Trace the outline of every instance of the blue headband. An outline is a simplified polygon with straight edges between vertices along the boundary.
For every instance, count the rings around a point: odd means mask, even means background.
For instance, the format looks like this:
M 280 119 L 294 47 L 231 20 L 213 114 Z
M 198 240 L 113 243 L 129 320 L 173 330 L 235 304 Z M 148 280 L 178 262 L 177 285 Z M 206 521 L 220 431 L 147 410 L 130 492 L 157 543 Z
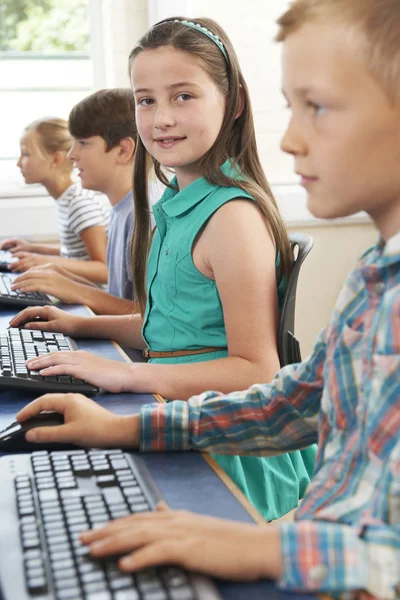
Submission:
M 196 30 L 205 35 L 215 43 L 222 53 L 228 65 L 229 65 L 229 61 L 227 53 L 225 48 L 218 35 L 214 34 L 205 27 L 197 23 L 191 22 L 193 21 L 181 20 L 176 19 L 169 22 L 175 22 L 180 23 L 186 26 Z

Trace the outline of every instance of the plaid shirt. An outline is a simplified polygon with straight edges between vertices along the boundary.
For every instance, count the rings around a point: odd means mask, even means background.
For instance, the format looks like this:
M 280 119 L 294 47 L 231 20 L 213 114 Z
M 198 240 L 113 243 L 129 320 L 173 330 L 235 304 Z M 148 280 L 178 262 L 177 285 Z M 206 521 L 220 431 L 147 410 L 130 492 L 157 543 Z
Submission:
M 400 232 L 384 244 L 379 244 L 367 252 L 349 277 L 340 295 L 331 321 L 318 338 L 312 354 L 302 363 L 283 368 L 270 385 L 254 385 L 249 390 L 225 395 L 209 392 L 193 397 L 187 402 L 178 401 L 163 405 L 147 405 L 141 411 L 141 451 L 194 449 L 215 453 L 266 456 L 305 447 L 318 441 L 319 447 L 314 476 L 294 521 L 279 524 L 282 543 L 283 576 L 278 585 L 285 590 L 325 591 L 336 594 L 362 589 L 379 598 L 395 599 L 400 589 Z

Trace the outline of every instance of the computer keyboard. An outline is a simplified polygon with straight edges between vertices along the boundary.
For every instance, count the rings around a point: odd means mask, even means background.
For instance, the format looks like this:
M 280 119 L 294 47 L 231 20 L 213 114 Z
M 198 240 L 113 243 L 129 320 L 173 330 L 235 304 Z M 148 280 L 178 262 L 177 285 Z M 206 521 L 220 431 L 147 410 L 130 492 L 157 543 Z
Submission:
M 13 278 L 4 273 L 0 273 L 0 305 L 11 305 L 23 307 L 30 306 L 41 306 L 54 304 L 54 300 L 46 294 L 39 292 L 23 292 L 16 290 L 11 290 L 11 285 L 13 282 Z
M 46 332 L 12 328 L 0 332 L 0 389 L 18 389 L 39 392 L 78 392 L 90 395 L 98 393 L 100 389 L 80 379 L 64 375 L 43 377 L 37 371 L 29 371 L 25 365 L 25 360 L 56 351 L 70 351 L 78 349 L 76 343 L 70 338 L 61 333 Z
M 161 497 L 142 460 L 137 456 L 117 450 L 77 450 L 65 452 L 50 452 L 43 451 L 26 454 L 7 455 L 0 458 L 0 478 L 2 491 L 0 497 L 0 580 L 4 600 L 24 600 L 29 599 L 52 600 L 214 600 L 220 599 L 220 595 L 210 580 L 174 567 L 151 568 L 131 574 L 121 573 L 115 557 L 101 561 L 91 557 L 87 547 L 82 545 L 79 539 L 80 532 L 101 526 L 113 519 L 154 509 Z
M 14 257 L 11 252 L 3 250 L 0 250 L 0 271 L 8 271 L 11 265 L 19 260 L 17 259 L 19 258 Z

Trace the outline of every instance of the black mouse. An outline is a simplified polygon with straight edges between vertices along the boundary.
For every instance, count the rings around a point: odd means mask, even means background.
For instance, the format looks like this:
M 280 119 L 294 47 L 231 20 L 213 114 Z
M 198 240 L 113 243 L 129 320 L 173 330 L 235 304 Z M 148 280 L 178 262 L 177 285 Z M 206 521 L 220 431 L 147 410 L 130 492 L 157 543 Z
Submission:
M 0 433 L 0 452 L 6 453 L 23 451 L 24 452 L 39 450 L 55 450 L 76 449 L 77 447 L 71 444 L 57 443 L 39 443 L 29 442 L 25 439 L 25 435 L 28 430 L 36 427 L 53 426 L 64 424 L 64 417 L 60 413 L 52 412 L 44 412 L 21 423 L 15 422 L 10 425 Z

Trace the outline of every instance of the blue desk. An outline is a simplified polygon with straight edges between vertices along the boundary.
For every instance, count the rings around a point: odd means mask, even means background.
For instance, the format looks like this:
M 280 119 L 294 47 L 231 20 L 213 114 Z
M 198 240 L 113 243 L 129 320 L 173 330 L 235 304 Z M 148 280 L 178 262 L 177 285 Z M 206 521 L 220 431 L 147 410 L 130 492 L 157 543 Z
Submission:
M 175 509 L 185 509 L 207 515 L 250 523 L 261 519 L 239 491 L 229 489 L 222 481 L 220 476 L 228 478 L 221 471 L 219 476 L 212 467 L 219 468 L 209 456 L 211 467 L 201 454 L 194 452 L 172 453 L 142 453 L 141 455 L 166 502 Z M 248 584 L 242 584 L 221 581 L 217 584 L 225 600 L 283 600 L 296 599 L 296 595 L 279 592 L 273 583 L 266 581 Z M 144 404 L 154 402 L 155 398 L 149 394 L 122 393 L 124 394 L 104 394 L 95 398 L 99 404 L 118 414 L 136 414 Z M 23 392 L 5 391 L 0 393 L 0 431 L 15 420 L 15 414 L 26 404 L 38 395 Z M 106 340 L 86 340 L 77 340 L 79 348 L 93 352 L 106 358 L 122 361 L 127 359 L 116 345 Z M 0 310 L 0 331 L 7 327 L 10 319 L 17 311 Z M 82 306 L 66 307 L 67 312 L 84 315 L 88 313 Z M 298 600 L 312 600 L 316 597 L 301 594 Z

